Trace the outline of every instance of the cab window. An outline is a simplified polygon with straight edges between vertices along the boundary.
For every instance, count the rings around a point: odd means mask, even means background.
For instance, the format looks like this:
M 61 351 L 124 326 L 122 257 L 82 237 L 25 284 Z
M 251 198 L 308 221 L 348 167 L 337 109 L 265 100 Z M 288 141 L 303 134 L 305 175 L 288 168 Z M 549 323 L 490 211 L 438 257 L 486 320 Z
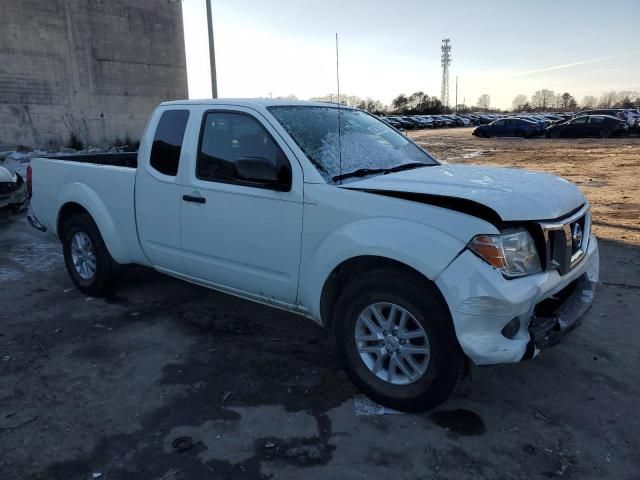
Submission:
M 238 184 L 261 188 L 273 188 L 273 183 L 249 181 L 239 172 L 239 162 L 257 160 L 271 165 L 276 173 L 278 179 L 290 182 L 291 174 L 291 167 L 284 153 L 264 127 L 254 118 L 248 114 L 225 112 L 207 112 L 204 117 L 196 169 L 196 175 L 198 179 L 208 181 Z M 281 190 L 283 184 L 279 182 L 277 190 Z
M 178 171 L 179 162 L 184 135 L 189 115 L 189 110 L 168 110 L 163 112 L 157 126 L 152 146 L 150 158 L 150 166 L 164 175 L 175 176 Z

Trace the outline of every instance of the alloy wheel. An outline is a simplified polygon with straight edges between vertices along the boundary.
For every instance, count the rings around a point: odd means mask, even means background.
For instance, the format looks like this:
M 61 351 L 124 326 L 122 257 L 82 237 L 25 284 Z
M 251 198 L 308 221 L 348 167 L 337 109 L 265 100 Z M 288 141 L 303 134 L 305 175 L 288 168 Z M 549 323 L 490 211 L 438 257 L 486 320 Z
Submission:
M 363 362 L 371 372 L 383 381 L 396 385 L 405 385 L 413 383 L 420 379 L 428 369 L 430 360 L 430 348 L 427 335 L 423 327 L 411 313 L 402 307 L 393 303 L 379 302 L 368 306 L 360 313 L 355 324 L 355 340 L 357 350 Z
M 81 231 L 74 234 L 71 241 L 71 255 L 74 267 L 79 276 L 84 280 L 90 280 L 94 277 L 96 270 L 96 257 L 92 242 L 88 235 L 84 232 Z

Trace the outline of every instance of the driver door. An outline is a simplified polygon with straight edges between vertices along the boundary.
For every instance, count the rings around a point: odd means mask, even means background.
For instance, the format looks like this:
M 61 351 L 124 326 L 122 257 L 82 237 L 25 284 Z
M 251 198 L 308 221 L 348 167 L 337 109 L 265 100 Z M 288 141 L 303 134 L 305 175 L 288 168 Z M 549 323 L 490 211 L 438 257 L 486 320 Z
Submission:
M 202 282 L 232 292 L 289 304 L 295 304 L 297 292 L 302 228 L 303 202 L 303 179 L 301 167 L 284 141 L 260 114 L 250 109 L 237 107 L 204 111 L 197 151 L 184 180 L 182 191 L 182 224 L 181 235 L 185 274 Z M 287 192 L 266 183 L 247 182 L 239 173 L 236 163 L 247 158 L 268 159 L 279 170 L 290 169 L 290 183 Z

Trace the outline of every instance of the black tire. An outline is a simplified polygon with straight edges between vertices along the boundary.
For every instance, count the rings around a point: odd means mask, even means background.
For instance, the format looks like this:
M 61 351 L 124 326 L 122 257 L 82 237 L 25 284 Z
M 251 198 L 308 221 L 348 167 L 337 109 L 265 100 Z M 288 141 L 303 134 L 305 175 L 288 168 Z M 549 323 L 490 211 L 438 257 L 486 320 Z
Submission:
M 111 256 L 106 247 L 98 228 L 90 215 L 85 213 L 80 213 L 73 216 L 66 221 L 62 229 L 61 237 L 66 268 L 75 285 L 84 293 L 94 296 L 103 296 L 109 293 L 112 287 L 112 283 L 118 266 Z M 71 252 L 72 238 L 79 232 L 85 233 L 90 239 L 95 257 L 95 274 L 88 280 L 82 277 L 74 265 Z
M 561 133 L 559 130 L 555 129 L 550 131 L 549 136 L 556 139 L 561 137 Z
M 352 280 L 343 291 L 334 309 L 333 323 L 338 351 L 346 372 L 354 384 L 363 392 L 378 403 L 401 411 L 416 412 L 428 410 L 444 402 L 456 386 L 464 371 L 465 358 L 457 340 L 448 308 L 435 285 L 410 273 L 394 269 L 378 269 L 363 274 Z M 357 319 L 367 306 L 379 302 L 389 302 L 400 306 L 412 314 L 426 332 L 431 352 L 427 369 L 415 382 L 404 385 L 395 385 L 379 378 L 365 365 L 356 347 L 355 332 Z
M 611 129 L 605 128 L 600 131 L 600 136 L 603 138 L 610 138 L 612 135 L 612 131 L 610 130 Z
M 516 137 L 522 137 L 524 138 L 526 136 L 524 131 L 520 130 L 518 130 L 514 132 Z

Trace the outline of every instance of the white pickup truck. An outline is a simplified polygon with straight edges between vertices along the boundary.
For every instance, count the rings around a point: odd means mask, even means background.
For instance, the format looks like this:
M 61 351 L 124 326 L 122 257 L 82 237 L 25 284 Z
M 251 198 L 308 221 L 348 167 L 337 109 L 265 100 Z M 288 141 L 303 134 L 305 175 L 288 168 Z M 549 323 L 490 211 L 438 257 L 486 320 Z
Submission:
M 60 238 L 69 274 L 80 290 L 97 296 L 106 291 L 119 264 L 140 264 L 197 284 L 301 314 L 333 330 L 346 371 L 357 386 L 378 402 L 404 411 L 424 410 L 444 402 L 471 362 L 480 365 L 515 362 L 532 357 L 573 329 L 591 304 L 599 267 L 598 243 L 591 233 L 589 202 L 574 185 L 553 175 L 510 169 L 440 164 L 428 152 L 386 124 L 365 112 L 332 104 L 263 100 L 209 100 L 164 102 L 151 114 L 138 153 L 33 159 L 31 212 L 28 218 L 31 225 Z

